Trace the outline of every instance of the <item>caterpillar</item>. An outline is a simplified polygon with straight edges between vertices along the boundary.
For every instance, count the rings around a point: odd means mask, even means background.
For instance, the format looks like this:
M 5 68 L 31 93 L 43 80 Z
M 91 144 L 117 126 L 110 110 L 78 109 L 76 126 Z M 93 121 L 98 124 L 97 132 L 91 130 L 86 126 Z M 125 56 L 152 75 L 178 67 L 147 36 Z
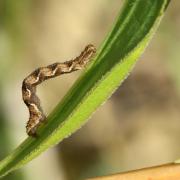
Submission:
M 46 121 L 46 117 L 42 109 L 40 104 L 40 100 L 36 94 L 36 86 L 40 84 L 44 81 L 57 76 L 75 71 L 80 70 L 86 66 L 86 65 L 96 52 L 96 48 L 91 44 L 88 44 L 78 57 L 69 61 L 64 62 L 62 63 L 58 63 L 58 62 L 47 66 L 38 68 L 35 70 L 23 80 L 22 85 L 22 96 L 23 100 L 27 107 L 29 111 L 29 119 L 26 126 L 26 131 L 29 136 L 36 137 L 37 135 L 36 131 L 40 124 Z

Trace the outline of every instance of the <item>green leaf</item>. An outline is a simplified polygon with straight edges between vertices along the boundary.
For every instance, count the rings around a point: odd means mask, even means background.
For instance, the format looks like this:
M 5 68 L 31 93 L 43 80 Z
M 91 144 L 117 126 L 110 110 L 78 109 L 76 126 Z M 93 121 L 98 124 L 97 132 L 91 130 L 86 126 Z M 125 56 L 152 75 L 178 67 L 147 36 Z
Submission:
M 48 117 L 48 123 L 40 128 L 38 131 L 39 137 L 35 139 L 35 138 L 28 137 L 24 142 L 7 157 L 0 162 L 0 176 L 3 176 L 11 171 L 21 167 L 28 162 L 50 147 L 58 143 L 81 127 L 91 115 L 104 101 L 108 99 L 115 90 L 122 82 L 126 78 L 139 57 L 142 53 L 153 35 L 159 23 L 170 0 L 126 0 L 119 16 L 113 28 L 98 51 L 96 56 L 92 62 L 87 68 L 82 75 L 76 82 L 67 94 L 54 110 Z

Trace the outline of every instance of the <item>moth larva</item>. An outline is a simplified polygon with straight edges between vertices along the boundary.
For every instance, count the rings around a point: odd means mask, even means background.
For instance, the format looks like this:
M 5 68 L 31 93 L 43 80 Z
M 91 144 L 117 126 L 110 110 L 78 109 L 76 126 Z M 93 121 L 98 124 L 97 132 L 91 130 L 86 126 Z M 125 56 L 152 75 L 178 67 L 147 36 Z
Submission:
M 53 78 L 62 74 L 69 73 L 79 70 L 85 67 L 85 66 L 96 52 L 96 48 L 92 45 L 90 44 L 85 47 L 85 48 L 81 53 L 79 56 L 72 60 L 64 62 L 65 63 L 55 63 L 45 67 L 41 67 L 32 72 L 32 73 L 23 80 L 22 87 L 22 95 L 24 103 L 26 104 L 29 110 L 29 115 L 30 113 L 29 120 L 26 126 L 26 131 L 29 136 L 36 136 L 36 131 L 40 124 L 46 120 L 46 118 L 40 105 L 40 101 L 36 94 L 36 86 L 40 84 L 44 81 L 48 79 Z

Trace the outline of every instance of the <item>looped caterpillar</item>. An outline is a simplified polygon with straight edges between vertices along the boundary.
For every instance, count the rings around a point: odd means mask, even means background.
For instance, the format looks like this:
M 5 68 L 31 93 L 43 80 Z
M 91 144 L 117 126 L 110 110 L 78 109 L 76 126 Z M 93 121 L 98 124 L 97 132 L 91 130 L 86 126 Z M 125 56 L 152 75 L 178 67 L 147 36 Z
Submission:
M 46 67 L 41 67 L 32 72 L 32 73 L 23 80 L 22 87 L 22 94 L 23 100 L 27 107 L 28 107 L 30 116 L 26 126 L 26 131 L 29 136 L 36 136 L 36 131 L 40 124 L 46 120 L 46 118 L 40 105 L 40 101 L 36 94 L 36 86 L 40 84 L 44 81 L 48 79 L 53 78 L 62 74 L 69 73 L 79 70 L 85 67 L 85 66 L 96 52 L 96 48 L 92 45 L 90 44 L 85 47 L 85 48 L 81 53 L 79 56 L 72 60 L 64 62 L 65 63 L 56 63 L 49 65 Z

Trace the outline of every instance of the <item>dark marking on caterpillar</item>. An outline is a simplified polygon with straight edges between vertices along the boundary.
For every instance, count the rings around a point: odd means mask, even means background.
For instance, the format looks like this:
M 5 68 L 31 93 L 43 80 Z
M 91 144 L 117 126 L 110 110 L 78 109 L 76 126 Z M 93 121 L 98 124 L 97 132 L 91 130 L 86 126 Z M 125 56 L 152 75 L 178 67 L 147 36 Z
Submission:
M 66 73 L 71 73 L 71 72 L 79 70 L 85 67 L 85 66 L 96 52 L 96 48 L 92 45 L 90 44 L 85 47 L 85 48 L 81 53 L 79 56 L 72 60 L 64 62 L 65 63 L 56 63 L 49 65 L 45 67 L 41 67 L 32 72 L 32 73 L 23 80 L 22 87 L 22 95 L 24 103 L 25 103 L 29 110 L 29 119 L 26 126 L 26 131 L 29 136 L 31 136 L 36 137 L 36 133 L 37 129 L 40 125 L 42 123 L 46 121 L 46 117 L 40 105 L 40 101 L 36 94 L 36 86 L 40 84 L 44 81 Z

